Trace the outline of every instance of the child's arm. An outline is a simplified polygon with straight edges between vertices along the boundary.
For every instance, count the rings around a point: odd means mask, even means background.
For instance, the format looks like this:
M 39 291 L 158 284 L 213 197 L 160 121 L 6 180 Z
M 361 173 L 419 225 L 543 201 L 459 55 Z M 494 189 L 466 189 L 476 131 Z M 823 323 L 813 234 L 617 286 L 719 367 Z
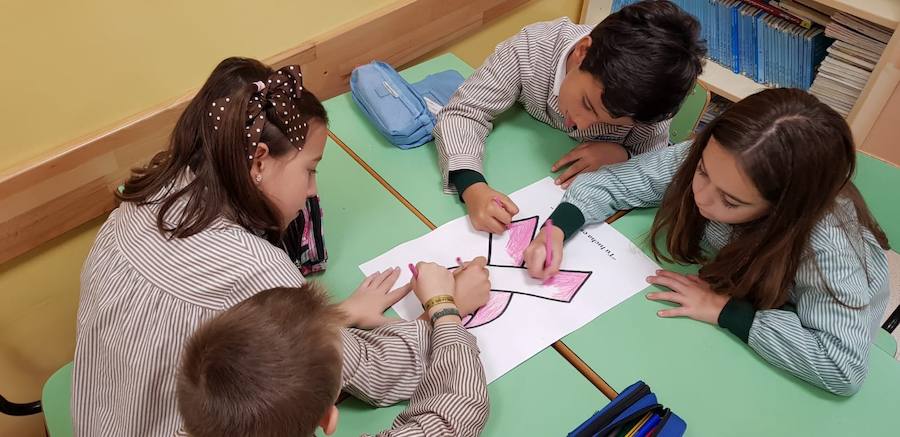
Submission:
M 343 362 L 342 389 L 369 404 L 380 407 L 391 405 L 410 398 L 418 386 L 425 372 L 425 359 L 429 347 L 430 323 L 425 321 L 412 321 L 390 324 L 371 331 L 352 329 L 342 329 Z
M 778 309 L 755 311 L 749 303 L 732 299 L 719 316 L 719 324 L 733 332 L 770 363 L 835 394 L 848 396 L 857 392 L 868 371 L 868 355 L 872 337 L 884 308 L 884 297 L 887 293 L 887 264 L 880 250 L 871 250 L 863 265 L 849 243 L 824 249 L 814 247 L 819 239 L 823 237 L 821 233 L 812 237 L 813 252 L 798 270 L 794 292 L 795 310 Z M 824 287 L 823 279 L 829 285 L 831 292 Z
M 657 123 L 646 124 L 642 123 L 636 123 L 621 145 L 628 151 L 631 156 L 639 155 L 644 153 L 661 149 L 669 145 L 669 130 L 672 119 L 668 119 Z
M 378 434 L 382 437 L 395 436 L 478 436 L 482 432 L 488 416 L 489 408 L 488 396 L 484 374 L 475 338 L 458 323 L 438 324 L 434 329 L 432 337 L 432 350 L 427 372 L 421 384 L 413 395 L 408 408 L 398 416 L 391 429 Z
M 477 71 L 463 83 L 437 117 L 437 122 L 433 132 L 440 162 L 444 190 L 452 193 L 452 185 L 461 196 L 467 187 L 479 182 L 484 182 L 482 161 L 486 138 L 492 128 L 492 120 L 499 114 L 513 105 L 520 94 L 520 56 L 518 47 L 526 47 L 524 31 L 498 45 L 494 52 Z
M 597 223 L 604 220 L 616 211 L 641 207 L 651 207 L 659 205 L 673 177 L 680 167 L 691 146 L 689 141 L 677 145 L 641 155 L 624 162 L 602 168 L 598 171 L 580 174 L 564 195 L 561 203 L 550 216 L 553 223 L 550 242 L 554 254 L 549 264 L 545 265 L 548 227 L 544 226 L 525 251 L 525 263 L 531 277 L 545 279 L 557 273 L 561 262 L 563 241 L 569 238 L 585 224 Z
M 674 146 L 635 157 L 628 161 L 603 168 L 597 171 L 580 175 L 566 192 L 561 203 L 551 216 L 555 225 L 560 227 L 567 239 L 583 225 L 601 222 L 617 211 L 635 208 L 658 206 L 673 177 L 680 167 L 691 145 L 689 141 Z

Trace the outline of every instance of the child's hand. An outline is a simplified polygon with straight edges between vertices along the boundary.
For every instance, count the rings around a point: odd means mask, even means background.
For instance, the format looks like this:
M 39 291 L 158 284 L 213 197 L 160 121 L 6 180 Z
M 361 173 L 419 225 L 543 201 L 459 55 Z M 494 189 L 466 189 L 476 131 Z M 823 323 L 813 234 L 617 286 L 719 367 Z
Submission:
M 564 233 L 559 227 L 545 225 L 526 249 L 524 253 L 525 266 L 527 267 L 528 272 L 533 278 L 545 280 L 553 276 L 559 272 L 560 267 L 563 254 L 563 247 Z M 552 258 L 549 266 L 545 266 L 545 260 L 547 259 L 546 244 L 547 232 L 550 232 L 552 252 Z
M 413 279 L 413 288 L 417 297 L 423 304 L 432 298 L 439 295 L 448 295 L 455 298 L 455 283 L 454 276 L 449 269 L 435 263 L 430 263 L 420 262 L 415 266 L 418 273 L 417 278 Z
M 411 284 L 406 284 L 392 291 L 391 288 L 399 277 L 400 273 L 400 268 L 393 268 L 382 272 L 375 273 L 367 277 L 352 295 L 339 304 L 340 309 L 348 316 L 345 325 L 365 329 L 371 329 L 399 320 L 384 316 L 383 312 L 408 294 L 411 289 Z
M 494 190 L 485 183 L 479 182 L 468 187 L 463 194 L 463 199 L 466 205 L 471 223 L 476 230 L 490 232 L 496 234 L 501 234 L 508 228 L 513 216 L 519 212 L 518 206 L 505 195 Z
M 677 317 L 682 316 L 716 325 L 721 311 L 729 300 L 729 296 L 716 293 L 707 283 L 695 275 L 684 275 L 677 273 L 658 269 L 657 275 L 648 277 L 647 282 L 669 288 L 670 292 L 654 292 L 647 295 L 649 300 L 670 302 L 680 305 L 679 307 L 658 311 L 658 317 Z
M 605 165 L 626 161 L 628 159 L 628 155 L 624 148 L 619 144 L 604 142 L 586 142 L 574 148 L 553 164 L 551 171 L 556 172 L 567 165 L 569 165 L 568 169 L 554 181 L 563 188 L 568 188 L 576 176 L 581 173 L 594 171 Z
M 455 282 L 455 298 L 458 309 L 463 317 L 470 314 L 487 303 L 489 297 L 491 285 L 489 279 L 489 273 L 486 267 L 487 259 L 481 256 L 465 263 L 454 272 Z

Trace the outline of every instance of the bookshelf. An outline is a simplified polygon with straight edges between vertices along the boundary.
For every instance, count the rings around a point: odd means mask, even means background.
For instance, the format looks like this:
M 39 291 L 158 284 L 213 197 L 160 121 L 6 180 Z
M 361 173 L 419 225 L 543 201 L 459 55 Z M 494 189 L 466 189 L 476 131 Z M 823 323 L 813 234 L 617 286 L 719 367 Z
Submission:
M 870 131 L 895 91 L 900 93 L 900 27 L 900 0 L 796 0 L 800 3 L 819 5 L 849 14 L 895 30 L 893 35 L 861 94 L 847 118 L 855 139 L 862 150 L 867 150 L 866 140 Z M 703 73 L 699 79 L 710 91 L 732 101 L 737 101 L 749 95 L 766 88 L 766 85 L 757 83 L 747 77 L 736 73 L 708 59 Z M 591 24 L 598 23 L 611 12 L 613 0 L 584 0 L 580 19 L 580 23 Z
M 758 83 L 743 75 L 737 74 L 726 68 L 711 60 L 707 59 L 705 63 L 704 70 L 699 79 L 710 91 L 727 99 L 733 102 L 740 100 L 750 95 L 766 88 L 766 85 Z

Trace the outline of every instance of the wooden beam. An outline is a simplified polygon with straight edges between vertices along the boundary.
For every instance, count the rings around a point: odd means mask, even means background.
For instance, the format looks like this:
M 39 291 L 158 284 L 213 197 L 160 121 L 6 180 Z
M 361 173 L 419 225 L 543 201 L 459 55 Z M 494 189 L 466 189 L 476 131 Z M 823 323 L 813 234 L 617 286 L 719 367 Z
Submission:
M 128 175 L 131 168 L 145 163 L 156 153 L 166 147 L 170 133 L 177 119 L 196 91 L 187 94 L 149 109 L 90 135 L 76 139 L 60 147 L 56 152 L 0 174 L 0 264 L 115 208 L 113 191 Z M 527 2 L 527 0 L 401 0 L 264 60 L 275 67 L 290 64 L 302 65 L 307 86 L 324 100 L 349 90 L 349 77 L 353 68 L 376 59 L 401 67 L 423 55 L 481 27 L 488 22 Z

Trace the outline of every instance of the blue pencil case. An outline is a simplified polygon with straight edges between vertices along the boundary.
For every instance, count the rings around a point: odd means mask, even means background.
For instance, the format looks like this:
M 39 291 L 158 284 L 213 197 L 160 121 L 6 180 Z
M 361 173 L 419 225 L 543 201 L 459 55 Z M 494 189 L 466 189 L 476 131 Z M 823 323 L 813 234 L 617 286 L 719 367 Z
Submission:
M 351 92 L 354 101 L 360 109 L 386 139 L 401 149 L 408 149 L 420 146 L 432 140 L 432 133 L 436 120 L 435 116 L 442 106 L 447 104 L 451 96 L 463 81 L 462 75 L 454 71 L 446 71 L 432 75 L 415 84 L 410 84 L 404 79 L 389 65 L 383 62 L 377 61 L 353 69 L 350 80 Z
M 607 405 L 573 431 L 568 434 L 569 437 L 612 437 L 633 432 L 634 437 L 679 437 L 684 435 L 687 425 L 681 418 L 659 403 L 647 384 L 642 381 L 638 381 L 624 390 Z

